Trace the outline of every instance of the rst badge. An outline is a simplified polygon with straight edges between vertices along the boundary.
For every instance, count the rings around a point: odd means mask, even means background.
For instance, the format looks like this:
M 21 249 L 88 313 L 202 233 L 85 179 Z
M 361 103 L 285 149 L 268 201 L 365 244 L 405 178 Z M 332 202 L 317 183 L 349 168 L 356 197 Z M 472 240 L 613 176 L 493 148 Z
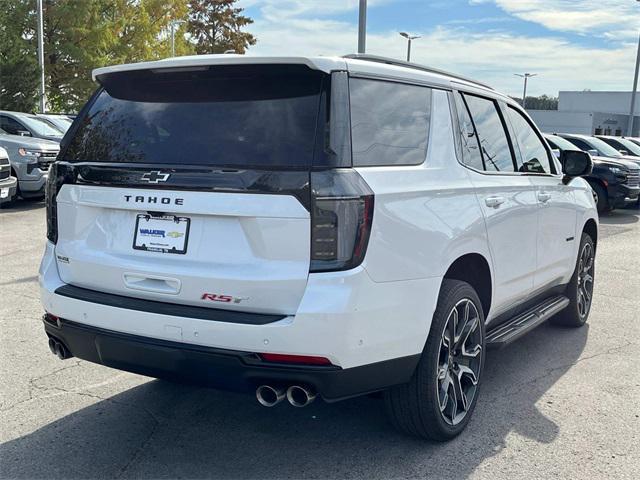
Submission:
M 201 300 L 218 302 L 225 303 L 233 303 L 238 304 L 243 301 L 248 299 L 248 297 L 236 297 L 232 296 L 213 293 L 202 293 Z

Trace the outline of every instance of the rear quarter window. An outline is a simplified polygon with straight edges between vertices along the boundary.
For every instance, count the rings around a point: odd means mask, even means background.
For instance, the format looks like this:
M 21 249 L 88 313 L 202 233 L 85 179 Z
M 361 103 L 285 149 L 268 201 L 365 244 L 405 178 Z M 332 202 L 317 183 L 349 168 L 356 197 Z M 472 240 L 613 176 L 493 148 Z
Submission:
M 352 157 L 354 166 L 415 165 L 423 163 L 426 157 L 430 121 L 431 99 L 431 88 L 373 79 L 351 78 L 349 82 L 352 136 Z

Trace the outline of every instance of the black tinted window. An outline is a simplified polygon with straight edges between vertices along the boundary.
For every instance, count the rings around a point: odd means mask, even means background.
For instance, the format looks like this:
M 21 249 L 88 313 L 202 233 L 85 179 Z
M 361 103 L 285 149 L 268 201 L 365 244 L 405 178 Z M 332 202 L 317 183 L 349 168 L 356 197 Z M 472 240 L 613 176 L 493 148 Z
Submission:
M 505 132 L 503 124 L 496 104 L 494 101 L 487 99 L 465 94 L 464 97 L 474 122 L 479 139 L 486 171 L 514 172 L 514 165 L 512 155 Z
M 312 164 L 320 94 L 325 75 L 302 66 L 217 66 L 203 71 L 153 72 L 149 71 L 131 72 L 101 79 L 105 87 L 81 121 L 63 156 L 64 160 L 100 162 L 137 162 L 161 164 L 181 164 L 244 167 L 308 166 Z
M 352 133 L 353 164 L 357 166 L 390 165 L 407 165 L 420 164 L 425 161 L 430 117 L 431 88 L 374 80 L 352 78 L 349 83 Z
M 484 167 L 477 137 L 472 121 L 466 106 L 459 93 L 454 93 L 459 124 L 460 134 L 460 139 L 459 144 L 462 151 L 462 160 L 464 164 L 469 166 L 478 170 L 483 170 Z
M 507 113 L 512 125 L 517 142 L 518 148 L 520 155 L 519 170 L 523 172 L 536 173 L 551 173 L 550 161 L 548 153 L 541 139 L 523 115 L 511 107 L 507 107 Z
M 23 125 L 12 118 L 2 115 L 0 118 L 0 127 L 8 133 L 14 135 L 18 135 L 22 132 L 29 132 Z
M 574 138 L 569 138 L 568 140 L 580 149 L 584 151 L 586 151 L 594 149 L 594 148 L 582 140 Z

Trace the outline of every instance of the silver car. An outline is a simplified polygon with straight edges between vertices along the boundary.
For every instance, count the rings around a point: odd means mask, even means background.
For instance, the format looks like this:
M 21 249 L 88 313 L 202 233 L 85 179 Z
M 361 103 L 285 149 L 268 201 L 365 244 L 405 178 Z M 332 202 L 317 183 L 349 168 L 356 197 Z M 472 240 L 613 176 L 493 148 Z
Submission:
M 10 203 L 16 195 L 17 187 L 17 181 L 15 177 L 11 176 L 11 168 L 7 151 L 2 147 L 0 147 L 0 207 L 6 203 Z
M 45 139 L 60 142 L 65 132 L 44 119 L 32 114 L 9 111 L 0 111 L 0 128 L 10 134 Z
M 45 185 L 50 164 L 55 161 L 60 149 L 59 143 L 49 140 L 18 135 L 10 135 L 0 128 L 0 146 L 7 150 L 10 162 L 12 174 L 17 177 L 19 194 L 24 198 L 43 198 Z
M 37 117 L 43 119 L 65 133 L 71 125 L 73 121 L 72 119 L 65 115 L 57 114 L 37 114 Z

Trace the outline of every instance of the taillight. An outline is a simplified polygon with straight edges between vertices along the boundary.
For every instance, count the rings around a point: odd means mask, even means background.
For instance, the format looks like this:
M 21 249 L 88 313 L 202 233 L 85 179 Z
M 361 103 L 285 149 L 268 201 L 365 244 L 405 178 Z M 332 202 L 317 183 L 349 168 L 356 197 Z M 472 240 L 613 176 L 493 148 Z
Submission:
M 47 232 L 47 239 L 55 244 L 57 241 L 57 207 L 56 203 L 57 187 L 56 177 L 57 171 L 56 165 L 54 162 L 49 171 L 45 191 L 46 214 Z
M 373 218 L 374 194 L 359 174 L 354 169 L 334 169 L 325 171 L 311 172 L 312 207 L 311 212 L 311 257 L 310 272 L 320 272 L 346 270 L 361 265 L 366 252 Z
M 68 183 L 73 183 L 75 180 L 75 173 L 72 166 L 55 162 L 51 164 L 48 174 L 47 182 L 45 188 L 46 215 L 47 233 L 48 240 L 55 244 L 58 238 L 57 206 L 56 197 L 63 184 Z

